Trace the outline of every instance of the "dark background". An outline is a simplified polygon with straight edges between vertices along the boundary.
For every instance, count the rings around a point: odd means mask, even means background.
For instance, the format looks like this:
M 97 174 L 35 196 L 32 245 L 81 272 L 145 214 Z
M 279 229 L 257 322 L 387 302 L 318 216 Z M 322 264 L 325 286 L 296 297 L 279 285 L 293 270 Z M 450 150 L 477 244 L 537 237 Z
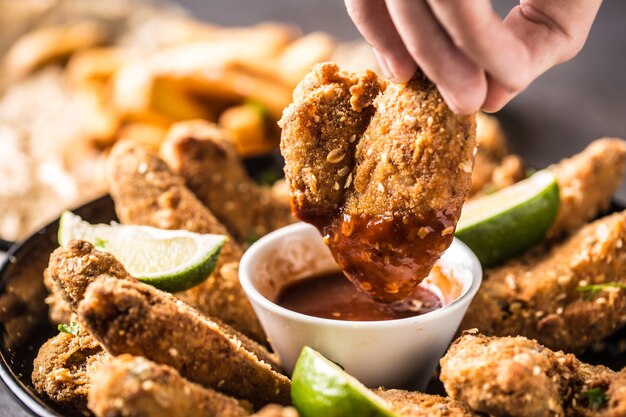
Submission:
M 603 4 L 585 47 L 575 59 L 552 70 L 541 77 L 497 115 L 501 120 L 511 143 L 512 150 L 521 155 L 531 165 L 542 167 L 579 151 L 593 139 L 603 136 L 626 137 L 626 1 L 610 0 Z M 267 20 L 277 20 L 296 24 L 305 32 L 320 30 L 328 32 L 342 40 L 356 39 L 360 36 L 348 18 L 342 0 L 178 0 L 198 18 L 223 25 L 245 25 Z M 0 385 L 0 416 L 24 417 L 28 415 L 18 406 L 4 387 Z M 517 2 L 500 0 L 494 5 L 500 14 L 504 15 Z M 626 202 L 626 187 L 623 186 L 618 195 L 619 200 Z

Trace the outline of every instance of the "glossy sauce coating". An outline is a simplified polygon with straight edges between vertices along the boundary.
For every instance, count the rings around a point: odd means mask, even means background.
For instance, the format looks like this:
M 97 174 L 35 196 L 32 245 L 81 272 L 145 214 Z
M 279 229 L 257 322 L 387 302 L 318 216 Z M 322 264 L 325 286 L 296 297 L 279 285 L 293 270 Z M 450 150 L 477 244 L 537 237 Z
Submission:
M 309 277 L 286 286 L 280 292 L 276 301 L 281 306 L 290 310 L 311 316 L 330 319 L 352 321 L 372 321 L 402 319 L 423 314 L 442 307 L 442 302 L 438 296 L 422 286 L 417 286 L 411 295 L 404 300 L 391 303 L 383 303 L 375 301 L 363 292 L 358 290 L 341 272 L 336 271 Z

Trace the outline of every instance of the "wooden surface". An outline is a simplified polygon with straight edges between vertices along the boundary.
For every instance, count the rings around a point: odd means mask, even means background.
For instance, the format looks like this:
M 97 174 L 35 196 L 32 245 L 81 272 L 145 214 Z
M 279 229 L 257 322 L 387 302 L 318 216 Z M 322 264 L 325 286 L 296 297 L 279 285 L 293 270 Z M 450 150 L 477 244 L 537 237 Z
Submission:
M 550 71 L 539 79 L 498 114 L 510 139 L 513 150 L 523 156 L 529 164 L 539 167 L 549 164 L 578 151 L 595 138 L 603 136 L 626 137 L 626 49 L 626 28 L 622 25 L 626 20 L 626 2 L 613 0 L 604 2 L 586 46 L 577 58 Z M 359 36 L 351 23 L 340 0 L 180 0 L 197 18 L 228 25 L 244 25 L 266 20 L 291 22 L 299 26 L 306 32 L 324 30 L 344 40 L 354 39 Z M 6 388 L 0 385 L 0 416 L 24 417 L 29 416 L 15 401 Z M 504 14 L 515 2 L 501 0 L 497 2 L 498 13 Z M 626 186 L 618 194 L 618 200 L 626 201 Z

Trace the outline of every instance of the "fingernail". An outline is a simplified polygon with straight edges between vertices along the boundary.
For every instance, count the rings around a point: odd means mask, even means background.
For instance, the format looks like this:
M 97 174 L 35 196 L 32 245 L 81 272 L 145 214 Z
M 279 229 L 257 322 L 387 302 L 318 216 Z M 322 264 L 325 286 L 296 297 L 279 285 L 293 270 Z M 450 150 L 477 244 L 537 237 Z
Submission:
M 382 71 L 386 78 L 391 79 L 393 78 L 393 75 L 386 61 L 382 55 L 378 52 L 376 48 L 373 48 L 373 51 L 378 61 L 380 67 Z

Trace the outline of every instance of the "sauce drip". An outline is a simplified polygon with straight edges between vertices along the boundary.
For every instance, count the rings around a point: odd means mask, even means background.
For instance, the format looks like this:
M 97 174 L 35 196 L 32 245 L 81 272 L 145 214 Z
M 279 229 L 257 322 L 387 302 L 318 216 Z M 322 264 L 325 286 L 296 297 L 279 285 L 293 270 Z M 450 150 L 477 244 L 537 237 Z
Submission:
M 417 216 L 393 215 L 367 216 L 363 215 L 353 216 L 343 213 L 333 217 L 316 213 L 295 212 L 298 218 L 314 225 L 320 230 L 336 261 L 345 274 L 354 284 L 371 297 L 381 302 L 391 302 L 401 300 L 410 295 L 418 284 L 427 276 L 434 265 L 453 240 L 456 215 L 453 210 L 445 210 Z
M 281 289 L 276 301 L 280 306 L 299 313 L 322 318 L 351 321 L 372 321 L 401 319 L 420 315 L 442 307 L 442 302 L 438 296 L 422 286 L 416 286 L 409 298 L 391 303 L 377 302 L 358 289 L 339 271 L 335 271 L 306 278 L 290 284 Z

